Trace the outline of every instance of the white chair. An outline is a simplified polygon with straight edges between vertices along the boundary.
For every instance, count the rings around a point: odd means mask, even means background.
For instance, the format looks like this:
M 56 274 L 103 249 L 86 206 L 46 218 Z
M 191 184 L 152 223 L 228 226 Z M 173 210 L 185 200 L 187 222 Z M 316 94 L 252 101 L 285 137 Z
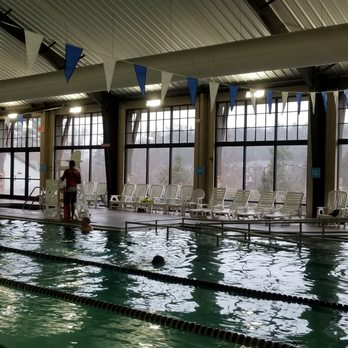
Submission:
M 149 188 L 147 184 L 136 184 L 136 187 L 132 196 L 130 200 L 126 202 L 125 207 L 131 207 L 135 212 L 137 209 L 138 203 L 146 197 L 148 193 L 148 188 Z
M 244 209 L 236 212 L 237 217 L 238 219 L 243 218 L 245 218 L 262 219 L 265 214 L 269 214 L 273 212 L 275 198 L 276 196 L 276 192 L 270 191 L 264 191 L 260 193 L 260 198 L 255 208 L 251 209 Z
M 93 204 L 96 209 L 98 206 L 98 202 L 101 201 L 106 205 L 107 205 L 106 197 L 107 195 L 107 187 L 106 183 L 102 182 L 98 182 L 96 186 L 96 190 L 91 194 L 85 194 L 86 201 L 88 205 Z
M 301 205 L 303 197 L 303 192 L 287 192 L 285 198 L 282 208 L 276 209 L 271 213 L 269 214 L 264 214 L 263 218 L 276 219 L 290 219 L 295 216 L 297 216 L 301 219 Z
M 213 211 L 216 210 L 222 210 L 224 206 L 224 201 L 226 193 L 226 188 L 220 187 L 214 187 L 208 203 L 209 204 L 202 204 L 201 207 L 189 210 L 191 218 L 192 217 L 201 217 L 206 218 L 213 215 Z
M 156 212 L 162 210 L 165 215 L 167 213 L 168 205 L 172 203 L 173 202 L 175 202 L 178 190 L 178 186 L 174 184 L 170 184 L 165 187 L 165 189 L 163 197 L 159 197 L 155 199 L 154 200 L 152 204 L 151 202 L 151 212 L 155 211 Z
M 212 212 L 214 218 L 222 216 L 224 216 L 230 219 L 236 217 L 237 210 L 238 211 L 247 209 L 248 205 L 248 202 L 250 194 L 250 190 L 237 190 L 234 197 L 233 201 L 226 207 L 222 210 L 215 210 Z
M 328 193 L 327 203 L 325 207 L 317 207 L 317 218 L 322 222 L 328 223 L 332 223 L 335 225 L 340 226 L 339 219 L 345 218 L 346 219 L 348 215 L 348 211 L 346 207 L 347 201 L 347 192 L 337 190 L 333 190 Z M 344 226 L 346 226 L 346 222 L 344 222 Z
M 77 200 L 75 204 L 74 205 L 75 210 L 74 213 L 76 220 L 80 220 L 84 217 L 90 217 L 89 207 L 86 200 L 85 195 L 85 184 L 79 184 L 77 187 Z
M 198 188 L 193 190 L 192 195 L 185 203 L 185 208 L 182 214 L 185 215 L 185 213 L 190 211 L 192 209 L 202 208 L 203 200 L 205 197 L 205 191 L 202 189 Z
M 119 195 L 111 195 L 109 202 L 109 207 L 110 209 L 117 208 L 118 210 L 122 210 L 127 202 L 131 202 L 136 186 L 135 184 L 131 183 L 125 183 L 123 187 L 122 193 Z
M 167 213 L 170 211 L 179 212 L 183 215 L 184 215 L 185 208 L 186 206 L 186 202 L 190 200 L 192 196 L 193 190 L 193 186 L 191 185 L 182 185 L 178 197 L 173 200 L 168 201 L 166 209 Z
M 150 186 L 147 197 L 144 198 L 140 200 L 137 204 L 137 210 L 138 212 L 143 211 L 148 212 L 152 212 L 152 202 L 157 201 L 163 197 L 164 187 L 163 185 L 159 184 L 154 184 Z
M 43 210 L 45 217 L 55 219 L 59 219 L 60 217 L 61 205 L 61 198 L 62 194 L 60 190 L 61 190 L 61 181 L 59 180 L 55 180 L 47 179 L 46 181 L 46 185 L 44 194 L 43 201 L 44 210 Z

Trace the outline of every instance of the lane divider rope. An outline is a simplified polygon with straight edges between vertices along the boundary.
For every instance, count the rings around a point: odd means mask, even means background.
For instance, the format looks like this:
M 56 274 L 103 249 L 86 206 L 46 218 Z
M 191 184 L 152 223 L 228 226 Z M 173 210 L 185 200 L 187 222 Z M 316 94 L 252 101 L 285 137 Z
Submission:
M 40 286 L 30 284 L 10 279 L 0 277 L 0 285 L 34 293 L 44 295 L 71 302 L 110 311 L 136 319 L 153 323 L 166 327 L 173 328 L 214 338 L 229 342 L 236 343 L 247 347 L 270 348 L 294 348 L 295 346 L 285 343 L 269 341 L 226 330 L 211 327 L 167 316 L 136 309 L 130 307 L 118 305 L 84 296 L 71 294 L 63 291 Z
M 11 252 L 20 254 L 58 262 L 71 263 L 71 262 L 79 264 L 99 267 L 106 270 L 111 270 L 123 273 L 146 277 L 153 280 L 191 286 L 238 295 L 259 299 L 285 302 L 311 306 L 318 306 L 341 310 L 342 311 L 348 311 L 348 305 L 335 302 L 319 300 L 315 299 L 298 296 L 289 295 L 234 286 L 206 281 L 181 277 L 134 268 L 121 266 L 89 260 L 55 255 L 28 250 L 24 250 L 5 246 L 0 244 L 0 251 Z

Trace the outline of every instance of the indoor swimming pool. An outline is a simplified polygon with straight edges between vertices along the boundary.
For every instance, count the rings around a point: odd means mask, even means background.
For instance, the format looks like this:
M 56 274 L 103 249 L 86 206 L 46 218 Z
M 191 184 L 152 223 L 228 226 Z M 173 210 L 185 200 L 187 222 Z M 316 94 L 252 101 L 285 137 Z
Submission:
M 195 233 L 174 228 L 168 241 L 165 229 L 156 231 L 150 229 L 130 231 L 126 235 L 112 231 L 95 230 L 87 234 L 82 234 L 79 228 L 35 222 L 3 219 L 0 223 L 0 338 L 0 347 L 60 347 L 133 347 L 149 348 L 156 347 L 227 347 L 266 346 L 264 342 L 274 343 L 273 347 L 348 347 L 348 259 L 348 247 L 347 243 L 327 242 L 304 245 L 301 250 L 286 250 L 222 239 L 218 247 L 214 238 L 203 236 L 198 240 Z M 243 345 L 225 340 L 207 333 L 211 328 L 249 338 Z M 130 308 L 139 313 L 155 313 L 165 319 L 161 320 L 145 320 L 153 316 L 135 319 L 127 312 Z M 106 302 L 126 309 L 113 312 L 98 305 L 92 305 L 84 298 L 92 298 L 96 304 Z M 154 268 L 150 261 L 157 254 L 163 255 L 167 263 L 161 268 Z M 203 330 L 184 330 L 180 325 L 185 322 L 195 323 Z M 168 316 L 177 319 L 176 325 L 162 325 Z M 228 287 L 209 286 L 218 283 Z M 268 293 L 279 294 L 270 299 Z M 75 295 L 59 297 L 61 293 Z M 310 302 L 300 299 L 310 299 L 315 302 Z

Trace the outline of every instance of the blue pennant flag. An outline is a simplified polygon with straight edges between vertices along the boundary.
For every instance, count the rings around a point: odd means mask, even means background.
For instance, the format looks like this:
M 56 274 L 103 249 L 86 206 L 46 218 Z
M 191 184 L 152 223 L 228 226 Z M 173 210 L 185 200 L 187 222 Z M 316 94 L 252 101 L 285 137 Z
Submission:
M 195 78 L 188 77 L 187 80 L 188 85 L 191 99 L 192 105 L 195 106 L 196 100 L 197 90 L 198 84 L 198 80 Z
M 348 108 L 348 89 L 346 89 L 345 88 L 344 93 L 346 100 L 346 108 Z
M 271 113 L 272 109 L 272 102 L 273 92 L 271 90 L 267 90 L 266 93 L 266 99 L 269 111 L 269 115 Z
M 236 99 L 236 98 L 238 91 L 238 86 L 231 85 L 230 88 L 230 111 L 232 111 L 234 107 Z
M 301 111 L 301 105 L 302 97 L 302 93 L 300 92 L 296 92 L 297 106 L 297 114 L 299 115 Z
M 321 92 L 321 93 L 323 100 L 325 111 L 326 113 L 327 111 L 327 105 L 328 97 L 327 92 Z
M 24 118 L 24 117 L 21 113 L 18 117 L 18 122 L 22 124 L 23 126 Z
M 145 89 L 146 77 L 147 69 L 145 66 L 134 64 L 134 67 L 138 83 L 139 87 L 140 87 L 141 93 L 144 97 L 145 94 Z
M 66 48 L 65 67 L 65 76 L 67 81 L 69 81 L 75 69 L 79 59 L 80 59 L 81 55 L 83 49 L 72 45 L 66 44 Z

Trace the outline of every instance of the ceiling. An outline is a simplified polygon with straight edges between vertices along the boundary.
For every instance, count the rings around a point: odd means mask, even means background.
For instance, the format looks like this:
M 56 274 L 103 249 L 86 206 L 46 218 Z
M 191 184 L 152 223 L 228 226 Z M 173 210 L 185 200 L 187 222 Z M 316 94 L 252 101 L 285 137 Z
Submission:
M 78 63 L 78 68 L 86 68 L 103 64 L 102 56 L 115 57 L 117 61 L 132 62 L 141 57 L 161 56 L 170 53 L 214 45 L 239 42 L 289 32 L 296 32 L 348 23 L 348 0 L 156 0 L 0 0 L 0 86 L 15 81 L 22 84 L 24 78 L 29 79 L 36 75 L 50 79 L 56 71 L 64 75 L 65 43 L 83 48 L 83 54 Z M 348 64 L 343 62 L 319 66 L 257 71 L 238 74 L 225 74 L 221 76 L 213 76 L 214 80 L 223 84 L 237 84 L 242 87 L 272 86 L 277 87 L 292 84 L 304 84 L 311 88 L 319 88 L 323 81 L 334 80 L 336 84 L 345 85 L 348 74 Z M 28 97 L 2 99 L 0 94 L 0 108 L 7 109 L 17 107 L 32 107 L 90 97 L 85 93 L 81 92 L 38 97 L 32 98 L 28 87 Z M 26 54 L 23 29 L 42 34 L 44 37 L 40 52 L 34 67 L 29 71 L 26 62 Z M 129 86 L 112 89 L 112 93 L 123 97 L 141 94 L 135 82 Z M 185 88 L 183 81 L 176 81 L 171 84 L 169 91 Z M 154 84 L 146 87 L 147 91 L 160 90 L 160 84 Z M 203 78 L 200 83 L 208 83 Z M 96 86 L 96 91 L 103 89 Z

